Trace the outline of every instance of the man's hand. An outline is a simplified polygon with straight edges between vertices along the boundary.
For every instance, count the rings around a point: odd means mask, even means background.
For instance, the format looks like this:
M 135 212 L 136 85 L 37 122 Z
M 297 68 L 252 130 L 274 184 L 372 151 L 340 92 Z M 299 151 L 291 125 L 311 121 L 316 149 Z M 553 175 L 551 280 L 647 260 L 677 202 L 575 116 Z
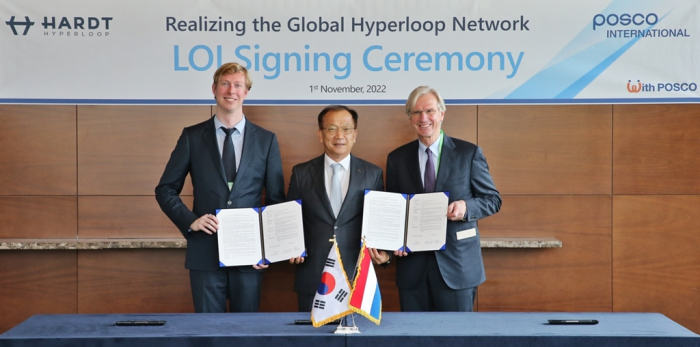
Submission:
M 408 252 L 404 251 L 397 250 L 392 253 L 396 256 L 400 257 L 405 256 L 409 255 L 408 254 Z
M 378 250 L 375 248 L 369 248 L 369 253 L 373 263 L 376 265 L 384 264 L 390 260 L 390 255 L 386 252 L 382 250 Z
M 448 205 L 448 210 L 446 216 L 448 220 L 453 221 L 461 221 L 464 219 L 467 209 L 466 202 L 463 200 L 459 200 L 453 202 Z
M 210 214 L 206 214 L 195 220 L 190 226 L 190 229 L 195 232 L 202 231 L 210 235 L 217 232 L 218 228 L 219 228 L 218 224 L 218 220 L 215 215 Z
M 305 257 L 294 257 L 296 258 L 291 258 L 289 261 L 290 264 L 299 264 L 304 263 Z

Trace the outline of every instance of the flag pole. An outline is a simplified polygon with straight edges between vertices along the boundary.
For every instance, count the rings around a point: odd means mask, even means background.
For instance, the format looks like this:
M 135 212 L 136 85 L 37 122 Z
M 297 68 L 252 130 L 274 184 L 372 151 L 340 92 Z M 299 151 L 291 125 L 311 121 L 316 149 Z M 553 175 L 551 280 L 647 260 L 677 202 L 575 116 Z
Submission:
M 359 327 L 356 326 L 354 318 L 354 312 L 349 312 L 352 319 L 352 325 L 348 325 L 347 316 L 342 317 L 340 321 L 338 326 L 334 332 L 336 334 L 353 334 L 360 333 Z M 353 274 L 352 280 L 350 280 L 351 286 L 351 292 L 352 290 L 352 284 L 354 279 L 357 274 L 358 264 L 359 266 L 359 259 L 355 267 Z M 333 241 L 336 242 L 335 235 Z M 364 237 L 363 240 L 364 243 Z

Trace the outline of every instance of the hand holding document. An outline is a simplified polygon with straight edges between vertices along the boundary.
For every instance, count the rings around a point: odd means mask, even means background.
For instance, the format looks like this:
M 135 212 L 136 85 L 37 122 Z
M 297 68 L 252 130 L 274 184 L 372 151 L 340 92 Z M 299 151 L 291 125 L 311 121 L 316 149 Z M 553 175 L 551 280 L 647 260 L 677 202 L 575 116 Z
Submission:
M 374 248 L 393 251 L 399 250 L 408 252 L 440 250 L 444 248 L 446 240 L 447 219 L 446 214 L 449 201 L 449 192 L 440 192 L 410 195 L 395 193 L 366 190 L 364 199 L 362 233 L 368 243 Z
M 217 217 L 219 221 L 218 239 L 219 259 L 221 267 L 232 266 L 267 264 L 305 255 L 305 251 L 301 205 L 301 201 L 290 201 L 284 203 L 258 208 L 221 209 L 217 211 Z

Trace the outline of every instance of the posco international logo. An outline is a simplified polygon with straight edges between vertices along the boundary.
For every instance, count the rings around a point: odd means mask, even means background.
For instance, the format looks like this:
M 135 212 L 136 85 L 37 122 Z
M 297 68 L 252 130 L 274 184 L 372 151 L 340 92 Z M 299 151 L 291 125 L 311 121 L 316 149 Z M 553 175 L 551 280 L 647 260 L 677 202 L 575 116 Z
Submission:
M 659 22 L 658 14 L 653 13 L 637 13 L 633 14 L 625 13 L 613 13 L 605 15 L 599 13 L 594 16 L 592 20 L 592 30 L 603 29 L 607 38 L 662 38 L 691 37 L 688 28 L 654 28 Z
M 650 92 L 667 92 L 690 91 L 697 91 L 697 84 L 693 82 L 689 83 L 684 82 L 682 83 L 643 83 L 639 80 L 635 83 L 628 79 L 627 86 L 627 90 L 629 93 Z
M 31 22 L 28 16 L 25 16 L 25 20 L 24 22 L 20 22 L 15 20 L 15 16 L 11 16 L 10 20 L 5 22 L 11 29 L 14 35 L 18 35 L 17 26 L 24 26 L 24 30 L 22 34 L 23 36 L 27 34 L 31 26 L 35 24 L 34 22 Z
M 643 25 L 652 26 L 658 23 L 658 17 L 655 13 L 643 14 L 639 13 L 633 14 L 626 14 L 608 14 L 607 16 L 602 14 L 597 14 L 593 17 L 592 24 L 595 31 L 597 27 L 606 26 L 614 27 L 618 25 L 625 26 L 633 25 L 634 26 L 641 26 Z

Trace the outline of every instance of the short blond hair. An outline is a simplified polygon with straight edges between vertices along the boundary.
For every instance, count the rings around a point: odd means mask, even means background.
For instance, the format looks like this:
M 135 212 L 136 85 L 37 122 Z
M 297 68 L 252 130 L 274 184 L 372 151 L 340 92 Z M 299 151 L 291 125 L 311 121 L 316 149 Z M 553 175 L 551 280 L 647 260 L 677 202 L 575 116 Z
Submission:
M 222 65 L 218 68 L 214 74 L 213 79 L 213 84 L 216 85 L 221 76 L 241 72 L 244 74 L 246 82 L 246 89 L 249 90 L 252 88 L 252 81 L 249 76 L 248 71 L 245 67 L 235 62 L 230 62 Z

